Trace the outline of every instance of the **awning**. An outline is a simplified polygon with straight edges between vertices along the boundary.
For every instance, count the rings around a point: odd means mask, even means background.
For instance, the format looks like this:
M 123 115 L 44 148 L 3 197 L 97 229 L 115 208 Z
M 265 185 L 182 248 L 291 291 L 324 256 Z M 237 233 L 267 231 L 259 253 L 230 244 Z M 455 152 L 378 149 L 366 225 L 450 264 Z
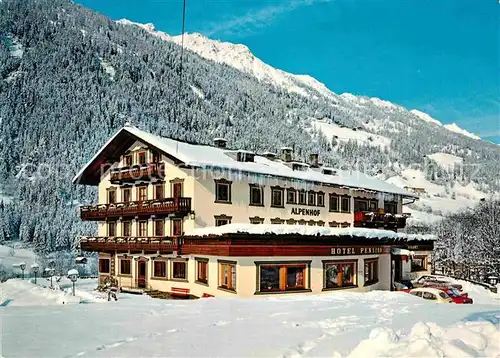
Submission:
M 392 247 L 391 252 L 394 255 L 406 256 L 410 256 L 414 253 L 413 252 L 407 249 L 397 248 L 393 248 Z

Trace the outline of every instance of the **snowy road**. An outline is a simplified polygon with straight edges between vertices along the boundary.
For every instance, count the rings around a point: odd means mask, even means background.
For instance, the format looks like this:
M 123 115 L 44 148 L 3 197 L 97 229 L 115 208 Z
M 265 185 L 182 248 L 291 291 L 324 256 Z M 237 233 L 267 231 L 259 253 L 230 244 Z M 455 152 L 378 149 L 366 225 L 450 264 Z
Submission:
M 129 357 L 135 356 L 152 357 L 156 356 L 239 357 L 302 357 L 334 356 L 336 351 L 343 356 L 348 355 L 363 340 L 368 338 L 373 329 L 383 329 L 382 335 L 372 336 L 376 345 L 381 342 L 381 336 L 396 334 L 404 338 L 417 322 L 435 322 L 443 328 L 461 322 L 486 320 L 491 322 L 487 328 L 493 340 L 499 339 L 498 324 L 500 313 L 498 302 L 484 295 L 486 304 L 462 305 L 433 303 L 402 293 L 373 292 L 366 294 L 348 294 L 340 293 L 317 296 L 291 296 L 251 299 L 207 299 L 192 301 L 171 301 L 152 299 L 146 296 L 121 295 L 120 301 L 76 305 L 20 306 L 10 305 L 0 308 L 2 331 L 2 356 L 7 357 Z M 496 351 L 498 347 L 473 341 L 470 345 L 486 355 Z M 428 354 L 429 344 L 424 344 L 420 356 Z M 434 342 L 438 350 L 444 343 L 433 337 Z M 467 353 L 470 348 L 461 343 L 457 347 Z M 416 334 L 422 334 L 429 326 L 422 325 Z M 362 356 L 365 348 L 361 346 L 355 352 Z M 391 327 L 388 334 L 383 327 Z

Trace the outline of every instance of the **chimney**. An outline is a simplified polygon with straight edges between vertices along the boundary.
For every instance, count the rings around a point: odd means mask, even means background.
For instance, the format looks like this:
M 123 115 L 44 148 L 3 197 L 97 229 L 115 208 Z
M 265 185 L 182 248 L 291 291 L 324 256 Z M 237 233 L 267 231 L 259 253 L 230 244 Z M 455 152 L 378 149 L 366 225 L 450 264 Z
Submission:
M 223 138 L 214 138 L 213 142 L 215 147 L 220 148 L 226 148 L 227 146 L 227 140 Z
M 284 162 L 290 162 L 292 161 L 292 157 L 293 149 L 289 147 L 282 147 L 280 150 L 280 159 Z
M 314 168 L 318 168 L 319 166 L 319 154 L 315 153 L 311 153 L 310 156 L 310 163 L 309 161 L 310 167 Z

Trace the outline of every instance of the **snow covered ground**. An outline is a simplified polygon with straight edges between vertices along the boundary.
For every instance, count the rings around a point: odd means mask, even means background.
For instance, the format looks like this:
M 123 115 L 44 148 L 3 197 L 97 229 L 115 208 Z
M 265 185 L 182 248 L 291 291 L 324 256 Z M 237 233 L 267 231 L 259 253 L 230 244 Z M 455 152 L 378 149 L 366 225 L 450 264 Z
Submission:
M 391 142 L 389 138 L 371 133 L 361 130 L 354 130 L 351 128 L 341 127 L 337 125 L 323 120 L 319 120 L 311 118 L 311 123 L 313 127 L 322 132 L 326 136 L 329 141 L 331 141 L 332 137 L 336 137 L 337 140 L 346 142 L 352 140 L 360 143 L 361 144 L 366 144 L 378 147 L 389 147 Z
M 288 295 L 246 299 L 202 299 L 194 301 L 153 299 L 149 297 L 121 294 L 118 302 L 109 302 L 67 305 L 47 294 L 32 294 L 43 289 L 15 280 L 1 284 L 2 298 L 17 294 L 9 304 L 0 308 L 1 323 L 3 327 L 1 334 L 1 350 L 4 357 L 103 357 L 152 356 L 283 357 L 318 357 L 435 356 L 460 357 L 477 356 L 498 357 L 500 337 L 498 324 L 500 315 L 498 296 L 474 285 L 470 294 L 478 303 L 471 305 L 439 304 L 398 292 L 332 293 L 315 296 Z M 92 285 L 88 283 L 79 287 L 79 293 L 90 290 Z M 22 300 L 25 304 L 16 306 L 16 300 Z

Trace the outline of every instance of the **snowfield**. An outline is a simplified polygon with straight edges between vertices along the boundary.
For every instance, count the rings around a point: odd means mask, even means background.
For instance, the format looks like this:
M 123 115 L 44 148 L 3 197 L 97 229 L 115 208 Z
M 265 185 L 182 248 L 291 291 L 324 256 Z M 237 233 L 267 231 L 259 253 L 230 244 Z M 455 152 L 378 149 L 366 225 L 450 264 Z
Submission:
M 498 357 L 500 337 L 498 324 L 500 316 L 498 296 L 478 286 L 470 285 L 470 296 L 482 303 L 470 305 L 440 304 L 423 300 L 404 293 L 375 291 L 368 293 L 334 293 L 312 296 L 290 295 L 261 297 L 253 299 L 158 300 L 145 296 L 121 294 L 117 302 L 99 301 L 68 305 L 41 291 L 50 289 L 32 286 L 26 281 L 12 280 L 1 284 L 2 300 L 9 296 L 12 301 L 0 309 L 2 325 L 1 348 L 4 357 L 151 357 L 155 356 L 228 357 L 421 357 Z M 89 291 L 92 286 L 88 282 L 77 289 L 77 295 L 95 295 Z M 24 343 L 20 345 L 20 337 L 31 337 Z M 22 305 L 16 306 L 16 300 L 24 300 Z

